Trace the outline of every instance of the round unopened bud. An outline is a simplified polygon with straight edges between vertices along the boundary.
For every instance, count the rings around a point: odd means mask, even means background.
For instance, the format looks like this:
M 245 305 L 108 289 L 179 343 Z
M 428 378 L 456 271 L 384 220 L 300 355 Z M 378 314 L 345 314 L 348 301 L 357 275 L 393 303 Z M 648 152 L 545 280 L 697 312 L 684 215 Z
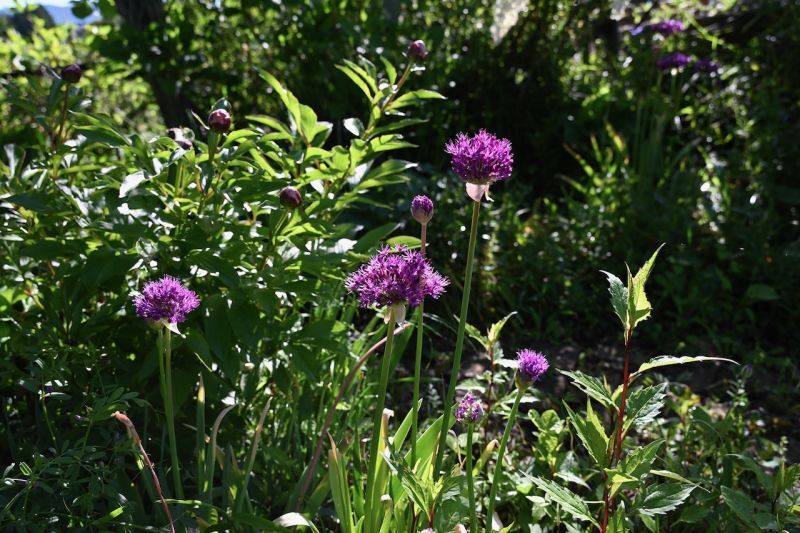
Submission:
M 61 74 L 62 79 L 66 82 L 74 84 L 79 82 L 81 80 L 83 72 L 81 67 L 77 64 L 70 64 L 62 69 Z
M 434 205 L 432 201 L 429 197 L 423 195 L 419 195 L 414 197 L 411 204 L 411 212 L 414 219 L 421 224 L 427 224 L 432 218 L 434 209 Z
M 414 40 L 409 46 L 407 52 L 408 57 L 415 61 L 420 62 L 425 61 L 429 53 L 427 48 L 425 44 L 422 40 Z
M 221 109 L 215 109 L 210 114 L 208 118 L 208 125 L 210 129 L 217 133 L 225 133 L 231 128 L 231 117 L 228 111 Z
M 288 186 L 280 191 L 279 197 L 281 205 L 289 209 L 294 209 L 298 207 L 302 204 L 302 196 L 299 190 L 290 186 Z

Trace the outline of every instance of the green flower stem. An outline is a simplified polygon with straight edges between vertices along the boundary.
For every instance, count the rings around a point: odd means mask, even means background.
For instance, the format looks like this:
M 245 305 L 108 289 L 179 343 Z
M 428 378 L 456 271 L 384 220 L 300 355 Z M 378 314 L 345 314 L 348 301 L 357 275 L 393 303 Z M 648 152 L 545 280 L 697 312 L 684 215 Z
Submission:
M 466 474 L 468 490 L 469 510 L 470 513 L 469 518 L 470 533 L 477 533 L 478 529 L 476 514 L 476 506 L 473 475 L 473 424 L 469 423 L 467 427 L 466 464 Z
M 165 332 L 162 337 L 163 341 L 162 347 L 164 360 L 160 368 L 163 376 L 163 392 L 169 439 L 173 477 L 177 499 L 184 499 L 184 494 L 181 480 L 176 439 L 174 417 L 174 406 L 172 380 L 171 365 L 171 333 L 169 329 L 163 328 Z
M 424 301 L 418 306 L 416 348 L 414 374 L 414 382 L 412 408 L 411 462 L 412 470 L 416 464 L 417 454 L 418 424 L 418 419 L 421 371 L 422 344 L 423 344 Z M 426 232 L 427 224 L 421 224 L 421 253 L 425 257 L 426 245 Z
M 521 399 L 525 389 L 518 388 L 516 396 L 503 434 L 498 452 L 498 457 L 495 465 L 495 469 L 491 488 L 488 507 L 486 515 L 486 533 L 492 533 L 492 523 L 497 491 L 501 481 L 502 477 L 503 468 L 502 464 L 507 445 Z
M 383 355 L 376 407 L 374 416 L 369 459 L 369 465 L 365 498 L 365 529 L 366 533 L 377 531 L 376 521 L 372 515 L 374 508 L 375 513 L 382 515 L 384 510 L 379 505 L 375 505 L 376 494 L 375 480 L 378 468 L 381 425 L 388 383 L 396 322 L 395 312 L 390 307 L 387 334 L 387 338 Z
M 456 383 L 460 372 L 462 352 L 463 348 L 467 315 L 469 306 L 469 301 L 474 259 L 477 237 L 477 232 L 480 209 L 480 202 L 474 202 L 472 217 L 464 286 L 452 368 L 449 385 L 444 406 L 444 410 L 442 423 L 434 469 L 434 477 L 439 478 L 443 458 L 447 434 L 450 424 L 450 417 L 455 391 Z

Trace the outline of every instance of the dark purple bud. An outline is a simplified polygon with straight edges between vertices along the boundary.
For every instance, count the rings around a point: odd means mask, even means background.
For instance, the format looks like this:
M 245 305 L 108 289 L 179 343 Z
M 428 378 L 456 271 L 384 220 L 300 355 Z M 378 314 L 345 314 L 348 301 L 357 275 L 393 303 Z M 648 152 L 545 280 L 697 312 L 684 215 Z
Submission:
M 427 196 L 419 195 L 414 197 L 411 204 L 411 212 L 414 219 L 421 224 L 426 224 L 432 219 L 434 208 L 433 202 Z
M 81 67 L 77 64 L 70 64 L 62 69 L 61 73 L 61 77 L 65 82 L 74 84 L 80 81 L 83 73 Z
M 217 133 L 225 133 L 231 128 L 231 118 L 229 112 L 223 109 L 216 109 L 210 113 L 208 120 L 208 125 L 210 129 Z
M 422 40 L 414 40 L 409 46 L 407 52 L 408 57 L 415 61 L 420 62 L 425 61 L 429 53 L 425 44 Z
M 300 192 L 296 188 L 288 186 L 281 190 L 279 197 L 281 205 L 289 209 L 294 209 L 298 207 L 302 204 L 302 197 Z

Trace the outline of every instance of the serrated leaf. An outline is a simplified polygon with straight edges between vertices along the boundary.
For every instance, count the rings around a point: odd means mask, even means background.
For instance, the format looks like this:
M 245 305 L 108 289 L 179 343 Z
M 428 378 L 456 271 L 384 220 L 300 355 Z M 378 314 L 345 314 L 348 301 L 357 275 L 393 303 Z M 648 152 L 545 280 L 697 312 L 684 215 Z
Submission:
M 723 500 L 739 519 L 749 525 L 754 525 L 755 504 L 751 498 L 743 493 L 723 485 L 720 492 Z
M 625 515 L 623 507 L 619 507 L 611 518 L 608 525 L 607 532 L 610 533 L 624 533 L 627 531 L 625 523 Z
M 662 244 L 653 254 L 650 258 L 639 270 L 636 275 L 631 278 L 629 269 L 628 271 L 628 318 L 629 326 L 632 331 L 639 322 L 648 318 L 652 310 L 652 307 L 645 293 L 645 285 L 659 252 L 664 245 Z
M 577 495 L 568 489 L 561 486 L 553 481 L 548 480 L 538 477 L 532 477 L 528 476 L 533 483 L 540 489 L 546 493 L 549 498 L 557 504 L 565 511 L 578 520 L 591 522 L 595 526 L 599 527 L 599 525 L 591 514 L 586 503 Z
M 707 492 L 710 492 L 704 488 L 700 485 L 674 472 L 666 470 L 655 469 L 650 471 L 651 474 L 681 482 L 681 483 L 690 484 Z
M 621 469 L 637 479 L 649 472 L 656 457 L 658 450 L 664 442 L 664 439 L 659 439 L 628 453 L 628 454 L 623 460 Z
M 647 488 L 642 497 L 636 506 L 639 514 L 646 516 L 654 516 L 664 514 L 677 508 L 689 497 L 695 486 L 677 483 L 666 483 L 662 484 L 653 485 Z
M 582 418 L 572 411 L 566 403 L 564 404 L 568 412 L 572 424 L 581 441 L 591 456 L 598 465 L 606 465 L 609 439 L 606 435 L 602 425 L 598 418 L 591 408 L 591 403 L 587 398 L 587 413 L 586 418 Z
M 666 395 L 666 382 L 662 384 L 640 388 L 633 391 L 627 401 L 627 406 L 625 416 L 624 433 L 635 423 L 638 428 L 654 420 L 664 406 Z
M 616 404 L 612 398 L 610 390 L 596 378 L 579 371 L 571 371 L 559 370 L 559 372 L 569 377 L 573 380 L 572 384 L 589 396 L 591 398 L 610 408 L 615 408 Z
M 515 311 L 510 313 L 500 320 L 491 325 L 488 332 L 488 339 L 492 345 L 498 342 L 502 330 L 505 325 L 509 319 L 518 313 Z
M 609 284 L 609 290 L 611 297 L 612 308 L 626 330 L 629 329 L 628 320 L 628 290 L 619 278 L 609 272 L 600 270 L 607 276 Z
M 723 361 L 733 363 L 738 365 L 739 363 L 733 360 L 727 358 L 708 356 L 682 356 L 663 355 L 657 356 L 642 364 L 632 377 L 637 376 L 646 371 L 655 368 L 674 365 L 680 365 L 690 363 L 709 361 Z

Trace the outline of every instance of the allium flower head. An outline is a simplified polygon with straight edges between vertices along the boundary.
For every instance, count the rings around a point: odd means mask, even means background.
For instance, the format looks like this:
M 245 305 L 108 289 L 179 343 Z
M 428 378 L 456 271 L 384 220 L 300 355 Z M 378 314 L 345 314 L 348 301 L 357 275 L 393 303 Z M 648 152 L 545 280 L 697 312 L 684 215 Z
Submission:
M 429 197 L 422 195 L 418 195 L 413 198 L 411 205 L 411 212 L 414 219 L 421 224 L 427 224 L 432 218 L 434 209 L 434 205 L 432 201 Z
M 185 321 L 187 314 L 199 307 L 199 299 L 194 292 L 182 286 L 180 280 L 171 276 L 165 276 L 156 282 L 148 282 L 141 294 L 136 297 L 135 302 L 136 312 L 141 318 L 151 321 L 174 325 Z
M 507 139 L 500 139 L 482 129 L 472 137 L 460 132 L 456 138 L 448 142 L 445 149 L 446 153 L 450 154 L 452 170 L 460 176 L 464 182 L 476 184 L 486 184 L 506 179 L 511 175 L 513 163 L 513 156 L 511 142 Z
M 407 52 L 408 57 L 415 61 L 420 62 L 425 61 L 427 58 L 429 53 L 425 44 L 423 40 L 414 40 L 409 46 Z
M 367 307 L 371 305 L 388 306 L 403 304 L 418 305 L 427 297 L 438 298 L 444 291 L 449 282 L 445 277 L 436 272 L 427 260 L 419 252 L 410 250 L 404 246 L 391 247 L 387 246 L 382 249 L 357 271 L 348 277 L 345 284 L 348 291 L 357 294 L 361 307 Z
M 693 67 L 695 71 L 706 73 L 713 73 L 719 71 L 719 64 L 708 58 L 702 58 L 697 60 L 693 63 Z
M 542 353 L 528 349 L 524 349 L 517 352 L 518 370 L 518 376 L 522 381 L 526 385 L 536 381 L 549 369 L 549 364 L 546 358 Z
M 679 52 L 675 52 L 659 58 L 656 62 L 656 67 L 661 70 L 680 69 L 688 65 L 692 62 L 691 56 Z
M 484 410 L 479 399 L 470 393 L 467 393 L 458 404 L 455 413 L 456 420 L 461 423 L 472 423 L 476 422 L 482 418 L 484 414 Z
M 670 19 L 649 24 L 645 27 L 649 30 L 664 36 L 669 36 L 675 33 L 683 32 L 685 28 L 684 24 L 678 20 Z

